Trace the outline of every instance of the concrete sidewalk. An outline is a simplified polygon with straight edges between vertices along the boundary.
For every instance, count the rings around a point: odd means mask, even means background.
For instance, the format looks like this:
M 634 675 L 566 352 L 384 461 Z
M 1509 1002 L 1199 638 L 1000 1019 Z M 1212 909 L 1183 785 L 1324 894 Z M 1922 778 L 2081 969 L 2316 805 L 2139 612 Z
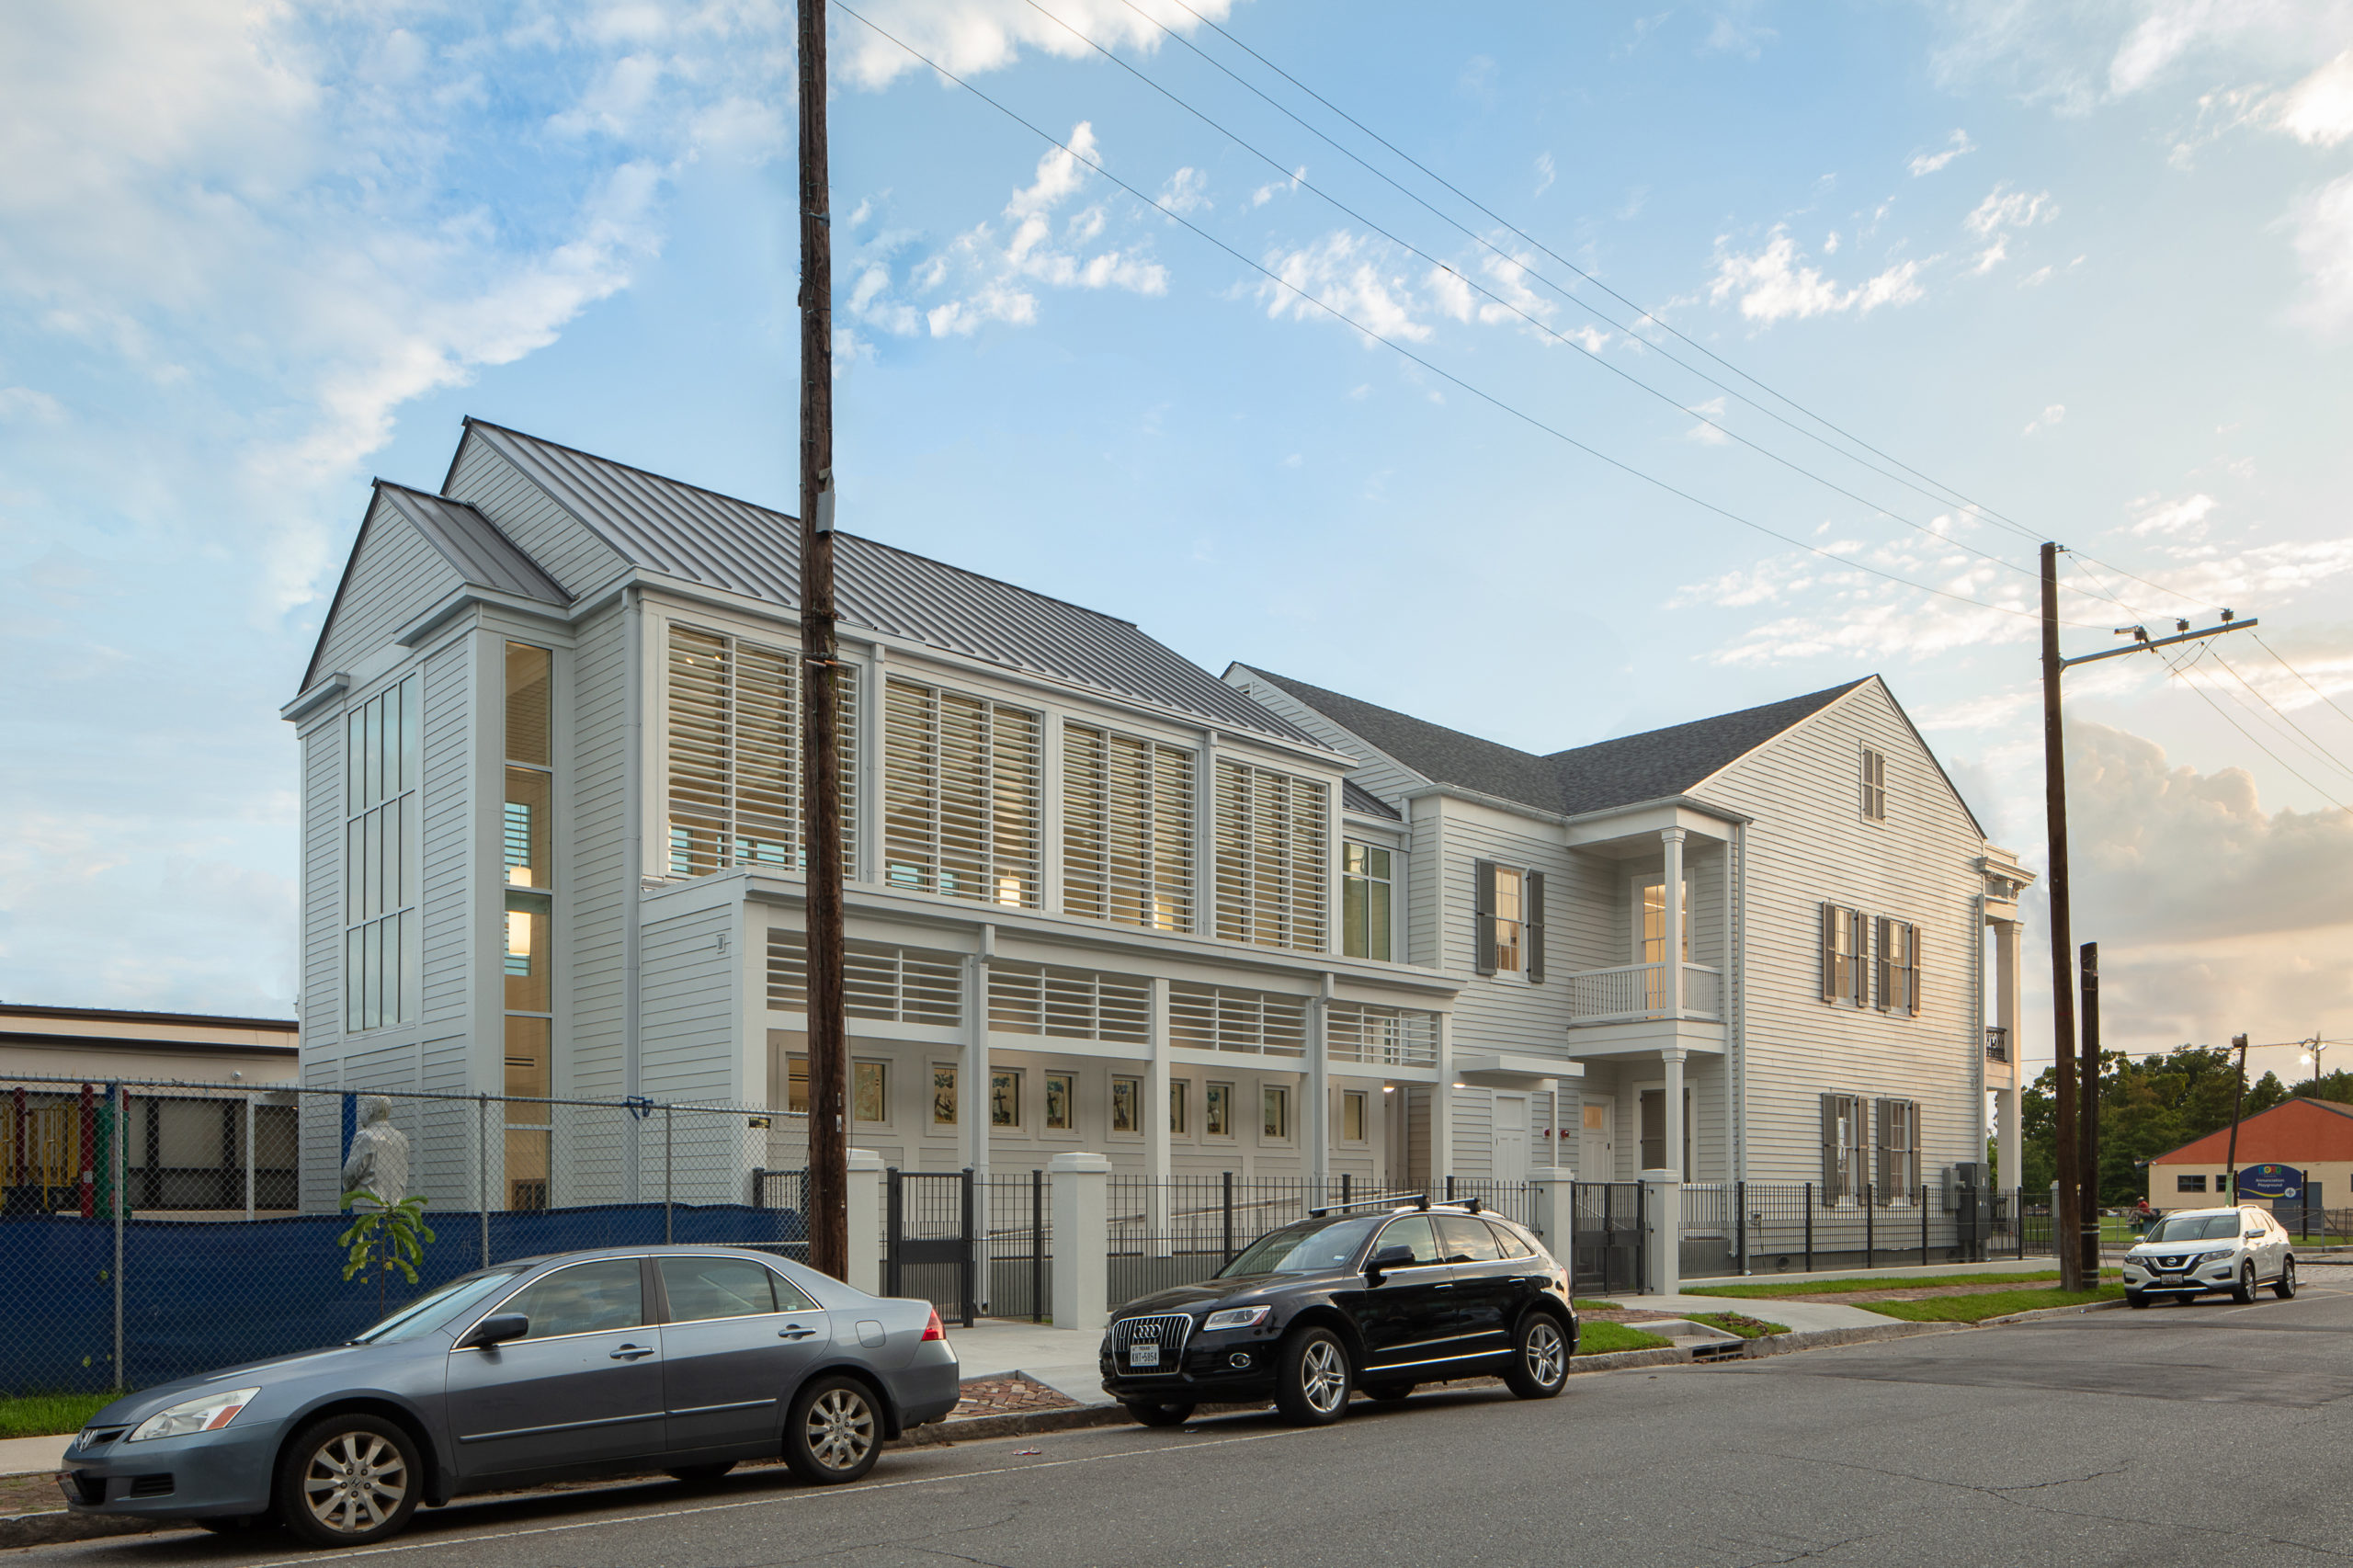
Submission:
M 1112 1403 L 1102 1389 L 1097 1353 L 1102 1338 L 1100 1331 L 1079 1332 L 1011 1319 L 980 1319 L 972 1328 L 949 1327 L 949 1339 L 959 1356 L 962 1379 L 995 1377 L 1018 1372 L 1086 1406 Z
M 72 1440 L 70 1436 L 43 1437 L 0 1439 L 0 1475 L 53 1471 L 61 1467 L 63 1453 Z
M 1859 1306 L 1785 1300 L 1678 1295 L 1609 1297 L 1610 1305 L 1625 1309 L 1681 1314 L 1733 1312 L 1769 1322 L 1783 1324 L 1795 1332 L 1882 1325 L 1898 1321 Z M 1640 1329 L 1645 1325 L 1634 1323 L 1629 1326 Z

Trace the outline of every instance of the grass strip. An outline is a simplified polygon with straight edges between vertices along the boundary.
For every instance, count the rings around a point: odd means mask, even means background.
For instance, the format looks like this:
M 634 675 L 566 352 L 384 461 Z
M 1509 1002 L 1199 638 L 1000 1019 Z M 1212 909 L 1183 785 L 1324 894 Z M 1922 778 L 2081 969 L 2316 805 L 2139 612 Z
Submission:
M 2121 1299 L 2123 1291 L 2121 1285 L 2104 1285 L 2093 1290 L 2067 1291 L 2056 1289 L 2025 1290 L 1900 1301 L 1881 1301 L 1867 1303 L 1870 1311 L 1906 1321 L 1974 1323 L 2012 1313 L 2047 1308 L 2078 1305 L 2091 1301 Z
M 122 1390 L 97 1393 L 37 1393 L 0 1396 L 0 1439 L 70 1435 L 78 1431 L 97 1410 L 121 1396 Z
M 1828 1280 L 1812 1279 L 1788 1279 L 1731 1285 L 1687 1285 L 1680 1288 L 1682 1294 L 1748 1299 L 1843 1294 L 1868 1291 L 1945 1288 L 2002 1284 L 2038 1285 L 2058 1280 L 2057 1269 L 2032 1272 L 1921 1277 L 1915 1278 L 1888 1277 Z M 2117 1270 L 2103 1270 L 2103 1278 L 2119 1278 Z
M 1581 1324 L 1576 1354 L 1582 1356 L 1669 1346 L 1671 1342 L 1665 1337 L 1643 1332 L 1629 1325 L 1607 1322 L 1588 1321 Z
M 1688 1321 L 1718 1328 L 1745 1339 L 1790 1333 L 1788 1325 L 1762 1320 L 1735 1312 L 1685 1313 Z

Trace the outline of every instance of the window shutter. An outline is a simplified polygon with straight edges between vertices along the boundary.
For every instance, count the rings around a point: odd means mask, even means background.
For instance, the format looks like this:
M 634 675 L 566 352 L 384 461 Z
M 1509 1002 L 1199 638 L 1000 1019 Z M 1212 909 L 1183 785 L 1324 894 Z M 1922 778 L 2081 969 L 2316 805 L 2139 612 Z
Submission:
M 1877 1125 L 1876 1158 L 1873 1163 L 1875 1177 L 1882 1200 L 1899 1185 L 1894 1168 L 1894 1152 L 1891 1140 L 1892 1126 L 1891 1101 L 1881 1099 L 1874 1102 Z
M 1544 880 L 1541 872 L 1529 871 L 1524 880 L 1524 899 L 1526 913 L 1525 939 L 1527 971 L 1530 983 L 1541 983 L 1544 978 Z
M 1841 1133 L 1838 1123 L 1839 1095 L 1824 1092 L 1821 1096 L 1821 1198 L 1825 1200 L 1838 1196 L 1838 1158 Z
M 1497 896 L 1496 884 L 1497 863 L 1482 859 L 1474 862 L 1474 968 L 1477 973 L 1492 975 L 1496 971 L 1494 920 Z
M 1907 924 L 1904 927 L 1904 939 L 1907 968 L 1906 998 L 1907 1010 L 1915 1015 L 1922 1011 L 1920 928 L 1916 925 Z
M 1821 997 L 1824 1003 L 1834 1003 L 1839 998 L 1841 988 L 1839 980 L 1836 947 L 1836 922 L 1837 909 L 1825 901 L 1820 906 Z
M 1885 1011 L 1892 1006 L 1891 944 L 1893 922 L 1884 917 L 1875 917 L 1871 922 L 1870 938 L 1868 949 L 1872 984 L 1870 999 L 1879 1010 Z

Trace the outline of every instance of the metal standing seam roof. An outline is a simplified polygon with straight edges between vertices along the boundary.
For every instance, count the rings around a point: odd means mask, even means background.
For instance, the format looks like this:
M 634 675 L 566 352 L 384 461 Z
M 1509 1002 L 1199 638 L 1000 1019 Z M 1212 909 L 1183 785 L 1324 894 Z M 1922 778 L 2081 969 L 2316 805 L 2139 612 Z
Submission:
M 1868 676 L 1805 696 L 1544 756 L 1527 753 L 1253 666 L 1244 665 L 1434 783 L 1449 784 L 1567 816 L 1683 793 L 1754 749 L 1876 676 Z
M 474 506 L 379 479 L 375 483 L 378 494 L 441 551 L 469 584 L 559 606 L 571 604 L 573 597 Z
M 845 531 L 835 536 L 836 605 L 843 621 L 1008 667 L 1045 675 L 1194 714 L 1217 724 L 1325 749 L 1311 736 L 1141 631 L 1132 623 Z M 487 442 L 631 563 L 695 583 L 790 607 L 798 605 L 799 522 L 786 514 L 469 417 L 467 434 Z

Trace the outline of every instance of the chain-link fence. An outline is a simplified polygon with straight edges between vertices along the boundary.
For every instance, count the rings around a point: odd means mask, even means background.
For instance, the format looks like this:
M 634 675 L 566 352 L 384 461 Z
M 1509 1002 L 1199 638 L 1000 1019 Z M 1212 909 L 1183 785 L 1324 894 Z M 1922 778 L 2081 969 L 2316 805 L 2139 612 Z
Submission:
M 757 1244 L 805 1257 L 807 1231 L 799 1182 L 779 1176 L 807 1166 L 804 1119 L 758 1108 L 654 1101 L 529 1098 L 153 1080 L 92 1081 L 17 1076 L 0 1081 L 0 1392 L 87 1392 L 140 1387 L 244 1360 L 342 1342 L 418 1292 L 491 1262 L 581 1248 L 677 1242 Z M 417 1283 L 375 1269 L 344 1279 L 347 1162 L 361 1183 L 387 1197 L 421 1196 L 432 1239 L 423 1244 Z

